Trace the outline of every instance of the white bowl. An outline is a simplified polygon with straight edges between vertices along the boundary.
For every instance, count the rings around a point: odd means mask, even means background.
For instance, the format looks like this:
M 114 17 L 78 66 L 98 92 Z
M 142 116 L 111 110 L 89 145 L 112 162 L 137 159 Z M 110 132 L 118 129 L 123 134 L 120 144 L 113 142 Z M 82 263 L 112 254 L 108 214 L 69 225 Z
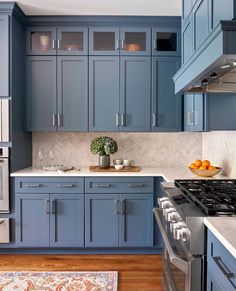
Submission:
M 114 166 L 116 170 L 120 170 L 125 166 L 121 165 L 114 165 Z

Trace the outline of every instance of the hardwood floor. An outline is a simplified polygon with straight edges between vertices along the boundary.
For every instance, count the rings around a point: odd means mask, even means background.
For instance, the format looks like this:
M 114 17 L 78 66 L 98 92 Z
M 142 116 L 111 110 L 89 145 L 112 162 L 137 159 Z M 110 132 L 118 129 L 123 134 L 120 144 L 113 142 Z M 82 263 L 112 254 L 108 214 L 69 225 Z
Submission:
M 0 255 L 0 271 L 118 271 L 118 280 L 119 291 L 162 291 L 161 283 L 162 271 L 162 259 L 160 255 Z

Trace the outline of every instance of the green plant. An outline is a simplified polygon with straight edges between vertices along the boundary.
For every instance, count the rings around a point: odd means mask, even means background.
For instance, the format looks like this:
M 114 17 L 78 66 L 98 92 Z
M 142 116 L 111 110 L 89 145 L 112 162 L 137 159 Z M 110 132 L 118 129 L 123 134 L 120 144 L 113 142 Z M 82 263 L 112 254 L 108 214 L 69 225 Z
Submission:
M 109 137 L 105 136 L 101 136 L 92 140 L 90 147 L 90 151 L 94 154 L 105 155 L 115 154 L 113 153 L 117 152 L 118 148 L 116 141 Z

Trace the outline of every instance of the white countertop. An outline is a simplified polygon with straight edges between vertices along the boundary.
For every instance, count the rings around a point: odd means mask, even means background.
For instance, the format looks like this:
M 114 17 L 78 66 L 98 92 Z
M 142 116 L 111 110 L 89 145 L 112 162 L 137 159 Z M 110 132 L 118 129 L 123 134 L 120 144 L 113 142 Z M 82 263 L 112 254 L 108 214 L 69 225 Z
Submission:
M 56 171 L 47 171 L 30 167 L 11 173 L 11 177 L 77 177 L 100 176 L 119 177 L 133 176 L 137 177 L 138 176 L 151 176 L 156 177 L 160 176 L 164 178 L 164 180 L 168 182 L 172 182 L 176 179 L 199 179 L 200 177 L 195 176 L 191 173 L 187 167 L 155 167 L 151 168 L 147 167 L 141 167 L 141 172 L 91 172 L 88 167 L 81 168 L 79 171 L 74 170 L 60 173 Z M 223 176 L 218 175 L 217 178 L 223 178 Z
M 236 217 L 207 217 L 209 218 L 204 218 L 204 223 L 208 228 L 224 246 L 234 257 L 236 260 Z

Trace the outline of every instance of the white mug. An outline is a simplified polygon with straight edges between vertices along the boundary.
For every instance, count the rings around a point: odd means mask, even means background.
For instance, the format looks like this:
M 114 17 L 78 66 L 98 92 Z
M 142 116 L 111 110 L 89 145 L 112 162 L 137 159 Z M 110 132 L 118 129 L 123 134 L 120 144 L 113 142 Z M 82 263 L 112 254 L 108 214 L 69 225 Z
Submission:
M 134 160 L 130 159 L 124 159 L 123 161 L 123 165 L 126 167 L 130 167 L 134 164 Z

